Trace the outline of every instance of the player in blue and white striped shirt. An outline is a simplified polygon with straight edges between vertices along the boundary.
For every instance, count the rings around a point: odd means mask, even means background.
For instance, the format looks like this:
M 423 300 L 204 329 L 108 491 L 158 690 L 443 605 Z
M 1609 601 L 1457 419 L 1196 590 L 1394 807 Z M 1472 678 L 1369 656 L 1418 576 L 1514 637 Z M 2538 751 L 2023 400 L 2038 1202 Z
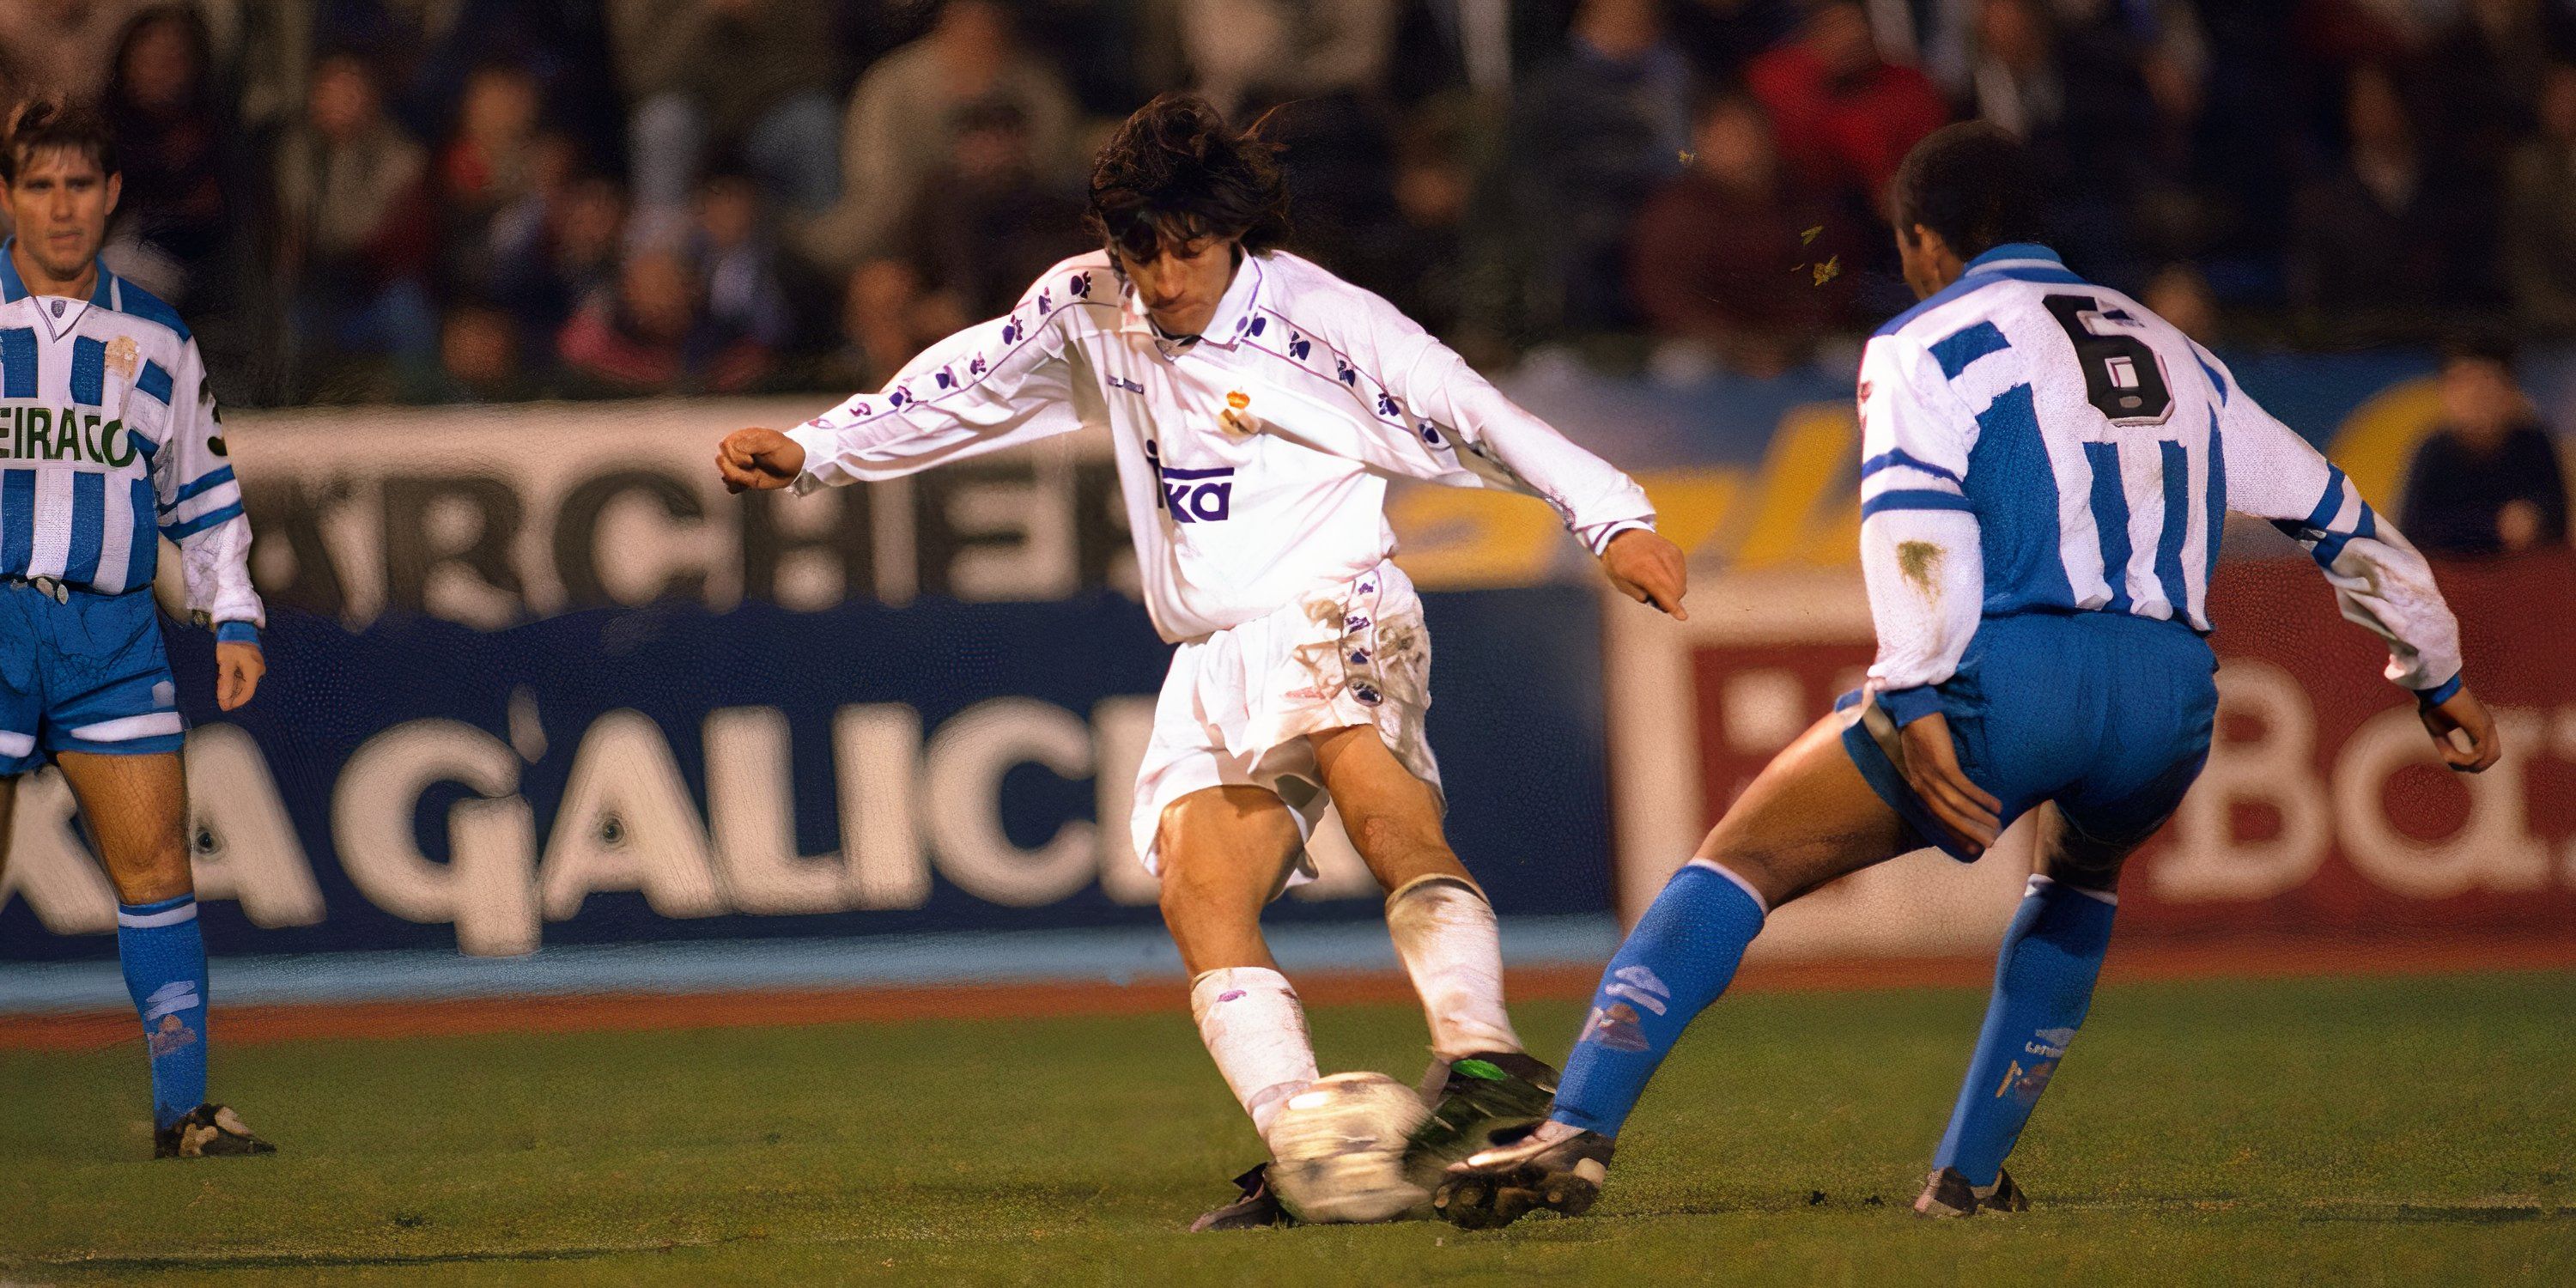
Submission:
M 1925 844 L 1973 862 L 2018 815 L 2038 808 L 2038 872 L 2003 941 L 1990 1009 L 1917 1212 L 1952 1216 L 2027 1206 L 2002 1164 L 2086 1013 L 2112 925 L 2120 866 L 2171 815 L 2206 760 L 2216 705 L 2205 598 L 2228 509 L 2268 518 L 2307 548 L 2334 588 L 2345 615 L 2388 641 L 2388 679 L 2412 691 L 2443 760 L 2466 773 L 2487 769 L 2501 753 L 2490 717 L 2461 682 L 2457 627 L 2422 559 L 2314 449 L 2255 405 L 2216 358 L 2123 294 L 2084 282 L 2037 241 L 2039 204 L 2022 149 L 1994 127 L 1967 123 L 1936 132 L 1909 156 L 1894 183 L 1899 248 L 1920 304 L 1877 332 L 1862 357 L 1862 559 L 1880 647 L 1868 687 L 1790 746 L 1752 783 L 1651 907 L 1611 963 L 1561 1081 L 1552 1117 L 1525 1144 L 1473 1157 L 1435 1200 L 1459 1224 L 1498 1225 L 1535 1206 L 1579 1213 L 1595 1198 L 1625 1117 L 1682 1029 L 1722 992 L 1772 906 Z
M 228 711 L 249 700 L 264 670 L 257 632 L 263 612 L 246 567 L 251 536 L 195 342 L 173 309 L 105 269 L 96 258 L 120 190 L 112 137 L 95 113 L 38 101 L 19 107 L 0 136 L 0 173 L 17 235 L 0 248 L 0 843 L 5 843 L 16 778 L 50 758 L 73 790 L 118 896 L 119 957 L 148 1041 L 158 1157 L 268 1152 L 230 1110 L 205 1100 L 207 971 L 193 895 L 180 750 L 184 733 L 151 588 L 162 538 L 177 545 L 191 616 L 217 633 L 217 702 Z

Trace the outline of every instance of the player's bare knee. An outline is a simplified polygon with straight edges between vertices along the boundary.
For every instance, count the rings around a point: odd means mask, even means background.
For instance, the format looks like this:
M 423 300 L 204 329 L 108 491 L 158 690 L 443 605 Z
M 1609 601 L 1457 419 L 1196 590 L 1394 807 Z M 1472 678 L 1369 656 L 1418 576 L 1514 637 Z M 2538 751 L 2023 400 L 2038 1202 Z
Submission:
M 104 864 L 121 903 L 136 904 L 155 902 L 190 893 L 194 887 L 188 853 L 183 841 L 175 837 L 142 850 L 105 855 Z

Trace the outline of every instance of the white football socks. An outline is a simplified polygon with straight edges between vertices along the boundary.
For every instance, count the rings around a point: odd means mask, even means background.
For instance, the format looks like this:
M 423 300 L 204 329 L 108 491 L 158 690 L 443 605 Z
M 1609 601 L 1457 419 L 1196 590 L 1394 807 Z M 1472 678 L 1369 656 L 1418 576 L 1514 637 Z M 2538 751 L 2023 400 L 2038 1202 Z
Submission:
M 1506 1012 L 1497 922 L 1489 902 L 1475 886 L 1452 876 L 1434 875 L 1415 879 L 1389 895 L 1385 912 L 1395 950 L 1423 1003 L 1435 1054 L 1448 1062 L 1480 1053 L 1523 1051 Z
M 1318 1071 L 1300 1001 L 1291 985 L 1278 971 L 1263 967 L 1227 967 L 1201 973 L 1191 982 L 1191 1010 L 1204 1042 L 1227 1083 L 1265 1141 L 1270 1126 L 1287 1099 L 1317 1080 Z

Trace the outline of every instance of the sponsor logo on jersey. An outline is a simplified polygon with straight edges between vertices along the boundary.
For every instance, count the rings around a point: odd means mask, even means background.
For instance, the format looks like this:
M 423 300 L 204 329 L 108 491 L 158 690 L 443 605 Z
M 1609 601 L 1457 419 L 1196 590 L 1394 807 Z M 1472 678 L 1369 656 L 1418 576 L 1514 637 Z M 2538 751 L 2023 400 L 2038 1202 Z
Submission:
M 1181 468 L 1166 466 L 1161 461 L 1158 444 L 1150 440 L 1145 445 L 1146 457 L 1157 473 L 1162 506 L 1177 523 L 1220 522 L 1230 519 L 1231 493 L 1236 467 Z
M 0 403 L 0 458 L 33 461 L 64 461 L 87 462 L 119 469 L 135 461 L 140 454 L 130 434 L 125 432 L 121 420 L 103 420 L 99 413 L 28 403 Z

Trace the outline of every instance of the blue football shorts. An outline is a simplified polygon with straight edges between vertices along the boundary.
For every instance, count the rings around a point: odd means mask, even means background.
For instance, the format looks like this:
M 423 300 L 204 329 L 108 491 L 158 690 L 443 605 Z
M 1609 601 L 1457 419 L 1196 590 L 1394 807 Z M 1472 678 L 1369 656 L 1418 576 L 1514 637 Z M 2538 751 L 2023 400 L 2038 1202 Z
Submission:
M 2186 624 L 2108 612 L 2030 613 L 1983 619 L 1954 675 L 1936 688 L 1965 775 L 2001 801 L 2004 826 L 2044 801 L 2055 801 L 2071 826 L 2094 841 L 2116 845 L 2143 842 L 2171 815 L 2206 762 L 2216 710 L 2215 656 Z M 1891 760 L 1895 727 L 1856 691 L 1836 703 L 1851 718 L 1843 733 L 1844 746 L 1871 787 L 1929 843 L 1967 862 Z
M 113 596 L 71 589 L 63 602 L 25 581 L 0 582 L 0 776 L 18 776 L 61 751 L 135 755 L 178 751 L 185 731 L 164 649 L 155 602 L 148 587 Z

